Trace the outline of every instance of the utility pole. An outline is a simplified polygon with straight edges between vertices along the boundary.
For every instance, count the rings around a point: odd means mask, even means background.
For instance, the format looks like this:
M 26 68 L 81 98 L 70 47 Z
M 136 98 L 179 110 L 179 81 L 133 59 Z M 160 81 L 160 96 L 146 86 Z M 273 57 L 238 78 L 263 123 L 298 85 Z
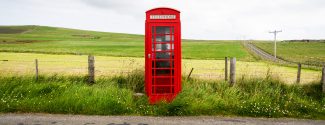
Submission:
M 275 60 L 277 58 L 276 55 L 276 39 L 277 33 L 283 32 L 281 31 L 283 30 L 276 31 L 278 30 L 275 30 L 271 32 L 268 32 L 274 34 L 274 54 Z

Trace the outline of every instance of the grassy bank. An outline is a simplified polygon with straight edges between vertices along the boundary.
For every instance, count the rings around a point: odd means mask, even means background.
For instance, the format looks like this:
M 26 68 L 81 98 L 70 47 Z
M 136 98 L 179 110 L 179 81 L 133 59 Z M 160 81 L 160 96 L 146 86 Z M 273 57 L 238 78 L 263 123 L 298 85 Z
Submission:
M 325 119 L 325 96 L 321 92 L 321 85 L 316 83 L 307 85 L 287 85 L 279 81 L 270 78 L 260 79 L 240 79 L 235 86 L 229 87 L 227 83 L 222 81 L 209 81 L 193 79 L 189 80 L 183 80 L 183 90 L 171 104 L 162 103 L 155 105 L 149 105 L 146 96 L 140 97 L 133 97 L 133 92 L 143 92 L 143 76 L 141 71 L 136 71 L 127 76 L 118 76 L 107 78 L 98 78 L 96 84 L 91 86 L 87 85 L 85 77 L 77 76 L 60 76 L 56 75 L 50 76 L 41 76 L 39 80 L 35 81 L 33 76 L 6 77 L 1 74 L 0 81 L 0 112 L 39 112 L 56 113 L 110 115 L 148 115 L 159 116 L 182 115 L 225 115 L 269 117 L 291 117 L 321 119 Z
M 310 43 L 304 42 L 278 42 L 277 45 L 277 54 L 278 58 L 280 58 L 293 62 L 299 62 L 304 64 L 320 66 L 324 65 L 325 59 L 325 43 L 323 42 L 308 42 Z M 272 42 L 254 42 L 254 45 L 273 55 L 274 53 L 274 43 Z
M 89 54 L 105 56 L 142 57 L 144 56 L 144 35 L 140 35 L 119 33 L 101 32 L 72 29 L 54 27 L 38 26 L 0 26 L 0 52 L 13 52 L 36 53 L 59 54 L 74 54 L 78 55 L 83 54 Z M 182 46 L 183 58 L 200 59 L 222 59 L 226 56 L 236 57 L 243 60 L 252 60 L 252 58 L 245 49 L 241 46 L 239 41 L 229 40 L 188 40 L 184 39 L 182 42 Z

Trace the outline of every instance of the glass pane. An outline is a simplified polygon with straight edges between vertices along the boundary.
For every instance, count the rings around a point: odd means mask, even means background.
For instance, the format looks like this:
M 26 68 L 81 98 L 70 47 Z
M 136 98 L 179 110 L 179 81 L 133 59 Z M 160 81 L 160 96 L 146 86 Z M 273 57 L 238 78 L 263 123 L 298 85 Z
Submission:
M 169 44 L 156 44 L 156 51 L 167 51 L 171 50 L 171 45 Z M 173 43 L 172 46 L 173 48 Z
M 156 36 L 156 42 L 170 42 L 171 40 L 170 39 L 170 35 L 165 35 L 163 36 Z
M 170 27 L 162 26 L 157 26 L 156 29 L 156 34 L 170 34 Z
M 154 51 L 154 35 L 152 35 L 152 51 Z
M 152 26 L 151 30 L 152 28 L 152 34 L 154 34 L 154 26 Z
M 170 52 L 156 52 L 155 58 L 158 59 L 169 59 L 171 54 Z
M 155 47 L 156 51 L 161 51 L 162 47 L 161 48 L 161 44 L 154 44 L 156 45 L 156 49 Z
M 170 61 L 156 61 L 156 68 L 170 68 L 171 65 L 169 64 L 171 64 Z
M 171 39 L 170 35 L 165 35 L 165 41 L 167 42 L 171 41 Z

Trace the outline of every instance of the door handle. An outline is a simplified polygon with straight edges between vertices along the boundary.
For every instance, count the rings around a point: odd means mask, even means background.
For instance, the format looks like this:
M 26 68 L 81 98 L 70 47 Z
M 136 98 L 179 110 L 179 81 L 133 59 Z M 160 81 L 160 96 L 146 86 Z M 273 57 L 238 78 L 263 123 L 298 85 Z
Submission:
M 148 54 L 148 58 L 151 58 L 151 54 Z

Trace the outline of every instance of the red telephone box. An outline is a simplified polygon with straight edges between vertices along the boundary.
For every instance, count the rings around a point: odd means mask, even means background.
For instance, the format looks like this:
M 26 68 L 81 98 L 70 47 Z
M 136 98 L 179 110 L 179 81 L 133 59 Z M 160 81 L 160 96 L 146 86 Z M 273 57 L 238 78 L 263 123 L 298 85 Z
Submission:
M 148 95 L 150 104 L 153 104 L 166 99 L 167 102 L 171 102 L 181 90 L 181 34 L 180 15 L 180 11 L 174 9 L 168 8 L 154 8 L 146 12 L 145 37 L 145 84 L 146 94 Z

